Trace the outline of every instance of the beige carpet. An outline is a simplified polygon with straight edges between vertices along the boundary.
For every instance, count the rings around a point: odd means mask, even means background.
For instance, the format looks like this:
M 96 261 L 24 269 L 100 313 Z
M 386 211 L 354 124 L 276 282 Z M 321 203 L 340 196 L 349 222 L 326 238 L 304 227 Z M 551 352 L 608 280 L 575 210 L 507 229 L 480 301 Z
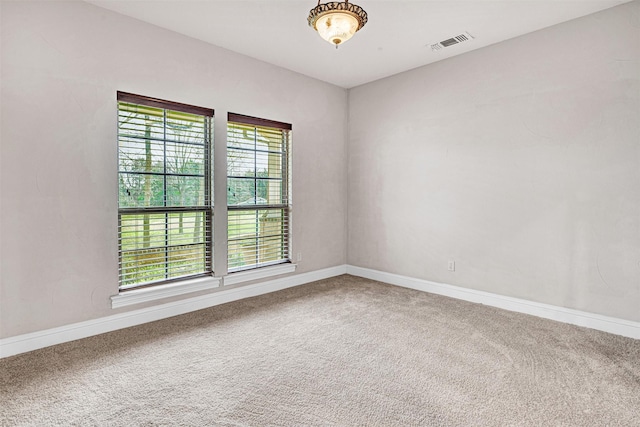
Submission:
M 2 426 L 94 426 L 463 426 L 546 425 L 603 426 L 640 426 L 640 341 L 347 276 L 342 276 L 279 292 L 0 360 L 0 421 Z

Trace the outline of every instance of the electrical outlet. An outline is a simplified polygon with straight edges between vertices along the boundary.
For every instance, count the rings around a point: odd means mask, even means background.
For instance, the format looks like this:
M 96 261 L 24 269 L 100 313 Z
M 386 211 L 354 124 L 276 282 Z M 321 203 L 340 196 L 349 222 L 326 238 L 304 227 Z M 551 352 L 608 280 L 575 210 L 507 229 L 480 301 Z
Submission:
M 451 260 L 449 261 L 448 262 L 448 271 L 455 271 L 455 261 Z
M 297 252 L 296 261 L 297 262 L 301 262 L 302 260 L 302 254 L 300 251 L 298 254 Z

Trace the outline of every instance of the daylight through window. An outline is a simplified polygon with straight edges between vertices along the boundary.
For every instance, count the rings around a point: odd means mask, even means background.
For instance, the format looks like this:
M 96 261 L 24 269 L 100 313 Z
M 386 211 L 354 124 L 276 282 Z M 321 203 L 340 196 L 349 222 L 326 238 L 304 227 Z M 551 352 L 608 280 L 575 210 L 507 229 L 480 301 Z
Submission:
M 228 119 L 227 141 L 228 259 L 228 271 L 231 272 L 281 263 L 289 261 L 290 199 L 289 163 L 291 125 L 230 113 Z
M 211 179 L 212 120 L 213 110 L 120 92 L 118 93 L 119 235 L 119 259 L 120 291 L 188 277 L 211 275 L 213 271 L 212 248 L 213 243 L 212 232 L 213 211 Z

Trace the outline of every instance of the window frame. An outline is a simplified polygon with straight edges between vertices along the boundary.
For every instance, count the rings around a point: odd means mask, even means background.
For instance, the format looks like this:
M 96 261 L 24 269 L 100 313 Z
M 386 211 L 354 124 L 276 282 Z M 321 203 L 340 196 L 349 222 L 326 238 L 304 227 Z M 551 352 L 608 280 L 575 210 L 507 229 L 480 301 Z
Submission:
M 281 247 L 284 257 L 280 259 L 263 262 L 259 262 L 260 238 L 260 233 L 256 230 L 255 239 L 256 263 L 232 267 L 230 260 L 230 242 L 240 240 L 231 238 L 228 234 L 226 241 L 226 247 L 227 271 L 229 279 L 225 279 L 225 284 L 236 283 L 232 276 L 255 276 L 251 272 L 261 269 L 278 269 L 281 265 L 292 264 L 291 253 L 291 222 L 292 210 L 291 187 L 291 139 L 292 124 L 229 112 L 227 116 L 227 142 L 226 146 L 227 158 L 227 191 L 230 187 L 229 179 L 239 178 L 229 175 L 229 150 L 243 151 L 237 147 L 230 146 L 229 138 L 231 129 L 234 124 L 254 127 L 254 132 L 258 132 L 259 128 L 265 128 L 269 131 L 277 130 L 282 136 L 282 148 L 280 153 L 283 157 L 280 168 L 281 188 L 280 203 L 271 203 L 261 204 L 257 203 L 258 194 L 256 189 L 253 197 L 257 204 L 242 205 L 238 203 L 230 204 L 227 194 L 227 230 L 230 226 L 231 212 L 248 212 L 255 211 L 257 217 L 258 211 L 265 210 L 282 211 L 282 230 L 287 229 L 279 235 L 285 240 Z M 260 179 L 257 175 L 253 178 L 256 182 Z M 290 272 L 296 269 L 288 269 L 283 271 Z M 254 152 L 264 151 L 253 148 Z M 254 163 L 254 171 L 258 163 Z
M 212 109 L 125 92 L 117 91 L 118 113 L 117 139 L 118 143 L 118 180 L 125 173 L 132 173 L 121 170 L 120 156 L 121 130 L 120 121 L 121 103 L 125 103 L 161 109 L 163 113 L 163 123 L 166 127 L 167 111 L 197 115 L 203 117 L 205 126 L 203 133 L 204 140 L 202 157 L 203 161 L 203 176 L 204 184 L 202 204 L 190 205 L 168 205 L 167 196 L 166 177 L 172 175 L 167 173 L 166 164 L 166 156 L 162 158 L 165 165 L 162 173 L 154 174 L 163 177 L 165 184 L 163 188 L 163 206 L 151 206 L 121 207 L 120 191 L 118 191 L 118 256 L 119 264 L 118 275 L 119 293 L 122 294 L 134 291 L 159 287 L 163 285 L 171 285 L 181 282 L 187 282 L 214 275 L 214 259 L 213 255 L 214 245 L 213 231 L 214 221 L 213 178 L 213 126 L 214 110 Z M 165 271 L 165 279 L 129 284 L 123 284 L 123 238 L 122 219 L 123 215 L 148 215 L 155 214 L 165 214 L 165 243 L 164 247 L 165 254 L 163 263 Z M 202 223 L 204 240 L 203 245 L 204 267 L 202 272 L 175 277 L 168 277 L 171 266 L 170 252 L 172 247 L 180 246 L 169 242 L 168 238 L 169 216 L 176 213 L 203 213 L 203 219 Z M 173 143 L 165 134 L 161 140 L 165 150 L 168 142 Z

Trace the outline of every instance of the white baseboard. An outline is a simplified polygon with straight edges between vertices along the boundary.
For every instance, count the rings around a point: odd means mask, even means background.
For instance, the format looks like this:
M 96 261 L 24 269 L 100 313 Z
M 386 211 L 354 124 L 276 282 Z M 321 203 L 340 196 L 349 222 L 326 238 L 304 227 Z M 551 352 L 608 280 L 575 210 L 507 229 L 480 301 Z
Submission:
M 346 265 L 342 265 L 311 272 L 280 278 L 246 286 L 228 289 L 223 289 L 204 295 L 100 318 L 27 334 L 0 339 L 0 358 L 6 357 L 62 343 L 92 336 L 170 317 L 242 299 L 272 292 L 340 275 L 345 274 L 347 269 Z
M 386 283 L 463 300 L 536 316 L 561 322 L 594 329 L 640 340 L 640 323 L 562 307 L 539 303 L 521 299 L 434 282 L 355 266 L 347 265 L 347 274 L 366 278 Z
M 603 331 L 640 340 L 640 323 L 521 299 L 434 282 L 348 265 L 334 267 L 272 280 L 236 288 L 218 290 L 209 294 L 87 321 L 22 335 L 0 339 L 0 358 L 6 357 L 58 344 L 138 325 L 222 304 L 268 293 L 344 274 L 349 274 L 399 286 L 482 304 Z

